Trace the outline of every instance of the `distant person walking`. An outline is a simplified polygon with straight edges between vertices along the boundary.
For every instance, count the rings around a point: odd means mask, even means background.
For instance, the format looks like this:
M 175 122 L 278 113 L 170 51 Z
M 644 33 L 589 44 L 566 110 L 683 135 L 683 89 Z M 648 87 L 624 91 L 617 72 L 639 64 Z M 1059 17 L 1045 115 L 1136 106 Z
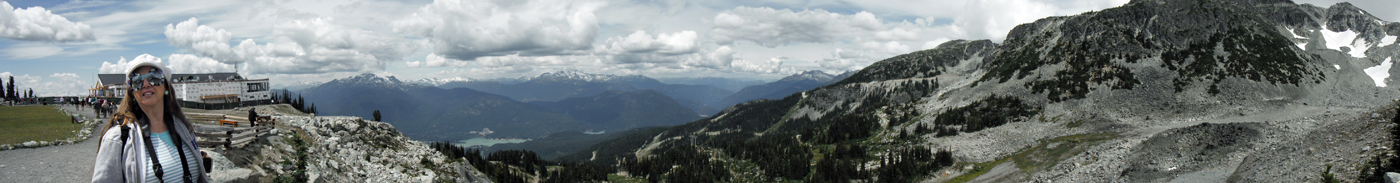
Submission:
M 161 63 L 160 59 L 149 55 L 142 55 L 133 60 L 126 73 L 128 88 L 119 109 L 112 116 L 103 135 L 101 136 L 91 182 L 209 182 L 209 178 L 205 171 L 198 146 L 189 121 L 176 101 L 176 95 L 169 92 L 174 88 L 165 80 L 170 77 L 169 70 Z

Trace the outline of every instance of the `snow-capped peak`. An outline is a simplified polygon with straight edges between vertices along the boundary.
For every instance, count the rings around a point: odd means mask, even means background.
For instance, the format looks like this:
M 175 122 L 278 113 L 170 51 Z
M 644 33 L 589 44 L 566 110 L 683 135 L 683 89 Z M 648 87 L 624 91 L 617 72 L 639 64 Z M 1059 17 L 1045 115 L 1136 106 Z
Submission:
M 374 74 L 370 73 L 365 73 L 355 76 L 346 78 L 338 79 L 333 80 L 327 83 L 355 84 L 366 85 L 401 85 L 404 83 L 393 76 L 389 76 L 379 77 Z
M 445 84 L 449 82 L 467 82 L 473 80 L 469 78 L 455 77 L 449 78 L 425 78 L 409 82 L 409 83 L 422 85 L 433 86 L 439 86 Z
M 591 74 L 573 70 L 567 71 L 560 71 L 545 73 L 530 79 L 533 80 L 577 80 L 589 82 L 599 82 L 608 81 L 613 79 L 618 78 L 618 76 L 609 74 Z
M 831 80 L 834 76 L 823 71 L 817 70 L 811 70 L 809 71 L 805 71 L 797 74 L 782 78 L 780 81 L 793 81 L 810 80 L 823 82 Z

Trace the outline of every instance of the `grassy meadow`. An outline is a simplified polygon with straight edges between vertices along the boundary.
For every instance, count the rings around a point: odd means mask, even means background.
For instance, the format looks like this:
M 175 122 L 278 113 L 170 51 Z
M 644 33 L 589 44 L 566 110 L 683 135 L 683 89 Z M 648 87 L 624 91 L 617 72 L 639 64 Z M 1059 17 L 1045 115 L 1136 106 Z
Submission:
M 30 141 L 47 141 L 64 139 L 74 134 L 74 130 L 79 130 L 83 127 L 82 124 L 71 123 L 71 118 L 53 106 L 35 105 L 29 106 L 0 106 L 0 144 L 9 144 L 20 143 Z

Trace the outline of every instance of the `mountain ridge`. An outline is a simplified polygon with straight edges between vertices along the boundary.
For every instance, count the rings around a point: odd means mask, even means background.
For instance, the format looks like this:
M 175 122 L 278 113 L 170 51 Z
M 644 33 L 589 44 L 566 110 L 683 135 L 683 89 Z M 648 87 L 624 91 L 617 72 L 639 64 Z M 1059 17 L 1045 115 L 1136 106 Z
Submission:
M 733 172 L 763 172 L 744 179 L 866 180 L 938 181 L 974 179 L 989 169 L 1007 167 L 995 181 L 1062 182 L 1164 182 L 1176 180 L 1215 181 L 1302 182 L 1317 179 L 1298 172 L 1323 172 L 1321 164 L 1358 165 L 1363 158 L 1349 158 L 1380 144 L 1354 144 L 1316 151 L 1300 144 L 1316 141 L 1301 137 L 1342 127 L 1347 129 L 1374 124 L 1373 120 L 1350 120 L 1352 116 L 1376 117 L 1386 101 L 1400 95 L 1393 87 L 1376 87 L 1360 68 L 1369 68 L 1400 54 L 1400 46 L 1382 41 L 1354 44 L 1357 40 L 1386 40 L 1390 33 L 1341 37 L 1339 41 L 1323 35 L 1343 31 L 1376 32 L 1367 30 L 1327 29 L 1322 25 L 1399 25 L 1370 19 L 1336 19 L 1337 11 L 1351 11 L 1345 2 L 1326 9 L 1284 1 L 1246 1 L 1136 0 L 1119 7 L 1069 16 L 1045 18 L 1015 27 L 1001 45 L 984 40 L 954 40 L 931 49 L 884 59 L 835 83 L 773 99 L 761 99 L 732 106 L 711 117 L 681 125 L 625 135 L 559 159 L 633 167 L 671 167 L 687 161 L 717 162 Z M 941 166 L 907 169 L 906 163 L 919 165 L 948 160 L 943 158 L 907 158 L 894 152 L 936 152 L 951 151 L 951 159 L 972 167 L 940 170 Z M 626 169 L 637 177 L 684 173 L 688 169 L 662 168 L 658 170 Z M 1275 153 L 1302 156 L 1308 162 L 1245 161 L 1274 158 Z M 1334 137 L 1349 142 L 1378 135 L 1379 129 Z M 1185 149 L 1205 155 L 1167 155 L 1153 149 Z M 1329 41 L 1359 47 L 1365 57 L 1355 57 L 1348 48 L 1327 46 Z M 1362 167 L 1347 166 L 1331 170 L 1337 175 L 1355 175 Z M 678 151 L 702 154 L 693 160 L 669 158 Z M 776 156 L 771 151 L 788 152 Z

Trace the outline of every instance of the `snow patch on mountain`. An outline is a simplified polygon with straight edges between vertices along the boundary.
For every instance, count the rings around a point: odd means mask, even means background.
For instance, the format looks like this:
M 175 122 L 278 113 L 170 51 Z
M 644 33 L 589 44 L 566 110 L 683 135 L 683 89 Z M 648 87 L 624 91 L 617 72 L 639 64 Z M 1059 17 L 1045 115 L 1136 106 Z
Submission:
M 1379 65 L 1364 69 L 1364 72 L 1371 77 L 1374 81 L 1377 87 L 1386 87 L 1385 79 L 1389 77 L 1389 71 L 1388 71 L 1391 67 L 1393 63 L 1389 57 L 1388 57 Z
M 1342 50 L 1342 47 L 1350 47 L 1350 51 L 1347 53 L 1354 57 L 1365 57 L 1364 52 L 1369 48 L 1365 46 L 1369 44 L 1362 40 L 1355 39 L 1360 34 L 1352 30 L 1348 30 L 1341 32 L 1335 32 L 1325 29 L 1321 32 L 1327 48 L 1332 49 Z

